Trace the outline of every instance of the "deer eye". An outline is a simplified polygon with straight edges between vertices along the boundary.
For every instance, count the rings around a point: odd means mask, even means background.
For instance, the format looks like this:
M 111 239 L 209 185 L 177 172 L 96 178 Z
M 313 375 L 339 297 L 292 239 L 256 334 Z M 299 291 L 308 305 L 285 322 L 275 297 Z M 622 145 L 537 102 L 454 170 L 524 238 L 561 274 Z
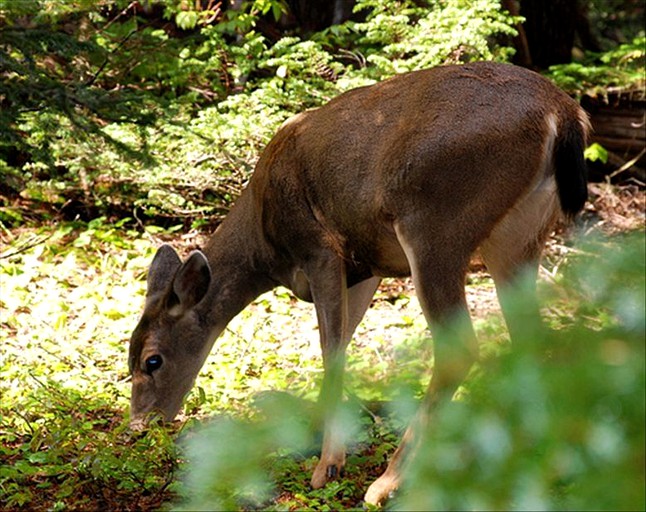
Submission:
M 153 372 L 161 367 L 163 363 L 163 358 L 159 355 L 154 355 L 147 358 L 145 362 L 146 371 L 150 376 Z

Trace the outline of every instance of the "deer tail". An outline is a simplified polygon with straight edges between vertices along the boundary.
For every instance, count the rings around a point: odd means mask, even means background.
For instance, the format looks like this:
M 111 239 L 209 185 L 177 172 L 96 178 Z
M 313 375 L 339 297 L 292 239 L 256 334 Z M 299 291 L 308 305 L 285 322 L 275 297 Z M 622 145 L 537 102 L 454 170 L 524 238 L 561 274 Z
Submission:
M 582 210 L 588 196 L 587 183 L 587 167 L 584 156 L 589 128 L 589 122 L 586 115 L 581 111 L 580 119 L 568 119 L 562 126 L 555 142 L 554 159 L 555 176 L 561 208 L 566 217 L 572 218 Z

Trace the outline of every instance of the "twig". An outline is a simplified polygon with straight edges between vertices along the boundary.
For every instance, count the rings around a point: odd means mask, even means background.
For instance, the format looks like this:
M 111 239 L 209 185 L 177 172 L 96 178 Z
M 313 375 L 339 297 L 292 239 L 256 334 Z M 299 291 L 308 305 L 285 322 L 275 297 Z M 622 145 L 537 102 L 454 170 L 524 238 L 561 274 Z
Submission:
M 138 216 L 137 213 L 137 209 L 136 205 L 133 209 L 133 216 L 136 221 L 139 225 L 143 231 L 143 232 L 149 239 L 149 240 L 155 244 L 158 244 L 158 240 L 145 229 L 146 228 L 144 224 Z
M 13 413 L 20 417 L 26 424 L 30 431 L 32 435 L 32 437 L 35 433 L 34 429 L 31 424 L 31 423 L 21 412 L 14 408 Z
M 348 397 L 350 399 L 358 404 L 359 408 L 366 412 L 372 419 L 373 423 L 380 424 L 382 421 L 380 416 L 374 412 L 356 395 L 350 391 L 345 387 L 344 390 Z
M 27 243 L 13 252 L 6 254 L 7 253 L 0 254 L 0 259 L 10 258 L 27 251 L 43 243 L 52 237 L 53 233 L 45 237 L 38 239 L 31 243 Z
M 90 86 L 96 81 L 99 76 L 103 71 L 110 61 L 110 57 L 117 51 L 135 34 L 140 30 L 137 28 L 125 36 L 118 44 L 114 49 L 110 51 L 109 55 L 100 66 L 96 72 L 85 84 L 86 86 Z
M 367 64 L 367 61 L 364 55 L 360 52 L 353 52 L 340 48 L 338 51 L 338 55 L 342 57 L 349 58 L 353 60 L 358 64 L 360 68 L 365 68 Z
M 129 10 L 137 5 L 137 1 L 136 0 L 132 2 L 104 26 L 100 31 L 102 32 L 106 30 L 108 28 L 121 17 L 125 15 L 127 12 Z
M 625 171 L 629 169 L 638 162 L 641 157 L 646 153 L 646 148 L 643 148 L 639 154 L 630 160 L 626 162 L 619 168 L 608 176 L 612 178 Z

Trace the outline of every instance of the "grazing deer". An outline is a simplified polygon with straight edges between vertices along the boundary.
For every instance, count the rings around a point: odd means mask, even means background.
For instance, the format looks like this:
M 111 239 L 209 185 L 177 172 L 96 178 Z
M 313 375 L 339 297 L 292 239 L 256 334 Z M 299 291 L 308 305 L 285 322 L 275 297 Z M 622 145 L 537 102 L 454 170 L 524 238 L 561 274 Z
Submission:
M 214 343 L 229 321 L 259 295 L 279 285 L 289 287 L 297 297 L 314 303 L 319 323 L 324 372 L 321 394 L 324 418 L 323 451 L 310 483 L 317 489 L 340 474 L 345 462 L 345 448 L 336 418 L 342 396 L 345 350 L 382 277 L 411 276 L 434 341 L 435 364 L 427 395 L 413 424 L 407 430 L 384 475 L 371 485 L 365 497 L 368 503 L 379 504 L 399 485 L 403 463 L 438 401 L 449 400 L 476 358 L 477 347 L 465 300 L 465 276 L 470 257 L 478 248 L 495 282 L 512 339 L 522 330 L 506 306 L 505 292 L 525 268 L 537 273 L 540 252 L 557 218 L 574 216 L 583 206 L 587 196 L 584 150 L 588 131 L 587 117 L 578 104 L 541 76 L 516 66 L 488 63 L 441 67 L 400 75 L 378 84 L 346 92 L 322 107 L 296 115 L 281 127 L 261 156 L 248 186 L 203 250 L 193 252 L 184 263 L 168 244 L 158 250 L 148 274 L 145 310 L 130 342 L 129 365 L 132 376 L 131 418 L 133 426 L 142 426 L 151 411 L 160 412 L 168 421 L 174 418 Z

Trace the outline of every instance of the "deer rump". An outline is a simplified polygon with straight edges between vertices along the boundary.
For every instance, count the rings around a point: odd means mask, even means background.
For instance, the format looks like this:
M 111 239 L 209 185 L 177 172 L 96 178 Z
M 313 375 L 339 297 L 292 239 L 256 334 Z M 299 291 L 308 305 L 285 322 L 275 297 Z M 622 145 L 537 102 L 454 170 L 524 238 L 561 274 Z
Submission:
M 372 298 L 381 277 L 412 275 L 418 298 L 434 335 L 435 365 L 427 397 L 384 474 L 369 487 L 365 501 L 379 505 L 400 483 L 402 465 L 438 401 L 450 398 L 476 358 L 477 348 L 466 305 L 464 283 L 469 257 L 479 248 L 494 280 L 512 339 L 522 330 L 510 312 L 504 296 L 525 269 L 536 274 L 545 240 L 559 216 L 573 217 L 582 208 L 587 196 L 584 150 L 588 131 L 588 119 L 577 103 L 540 75 L 511 65 L 478 63 L 459 66 L 447 66 L 400 75 L 375 85 L 346 92 L 320 108 L 297 115 L 282 126 L 263 152 L 248 186 L 202 252 L 196 251 L 184 263 L 170 246 L 161 247 L 149 271 L 146 309 L 130 343 L 130 366 L 133 377 L 131 415 L 136 424 L 154 409 L 172 420 L 215 341 L 230 319 L 261 293 L 281 284 L 291 289 L 300 298 L 314 302 L 319 323 L 325 373 L 321 393 L 325 422 L 321 459 L 311 480 L 316 488 L 339 475 L 345 463 L 344 443 L 335 420 L 341 398 L 345 349 Z M 454 318 L 463 319 L 459 333 L 448 325 Z M 538 317 L 538 306 L 529 316 Z

